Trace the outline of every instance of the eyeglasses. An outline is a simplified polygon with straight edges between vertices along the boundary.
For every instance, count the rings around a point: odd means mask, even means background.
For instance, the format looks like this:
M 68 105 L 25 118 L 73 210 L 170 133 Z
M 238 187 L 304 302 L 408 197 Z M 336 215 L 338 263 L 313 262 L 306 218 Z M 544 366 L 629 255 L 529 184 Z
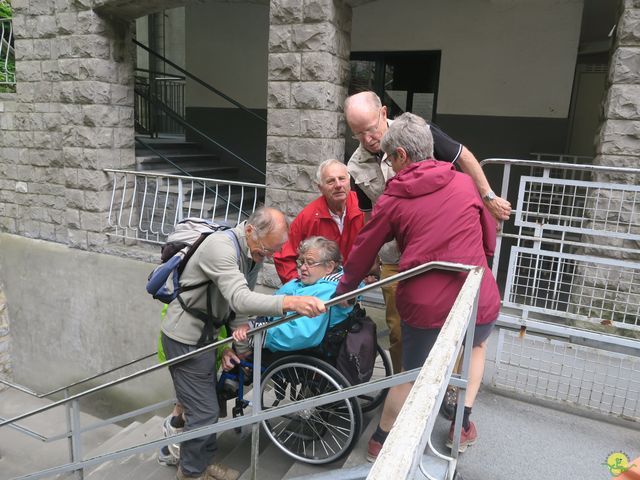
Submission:
M 276 250 L 268 248 L 266 248 L 260 239 L 257 239 L 257 241 L 259 245 L 261 251 L 264 255 L 269 257 L 274 255 L 276 252 Z
M 351 137 L 355 140 L 359 140 L 364 137 L 367 136 L 371 136 L 375 135 L 378 131 L 380 123 L 381 115 L 382 111 L 382 107 L 381 107 L 378 114 L 378 118 L 374 127 L 370 127 L 367 129 L 363 131 L 358 133 L 353 133 L 355 134 Z
M 317 266 L 326 263 L 324 262 L 313 262 L 312 260 L 304 259 L 303 260 L 299 259 L 296 262 L 297 267 L 300 268 L 304 265 L 305 265 L 310 269 Z
M 394 156 L 395 158 L 396 152 L 394 152 L 390 154 L 387 154 L 383 161 L 387 166 L 392 167 L 392 160 Z

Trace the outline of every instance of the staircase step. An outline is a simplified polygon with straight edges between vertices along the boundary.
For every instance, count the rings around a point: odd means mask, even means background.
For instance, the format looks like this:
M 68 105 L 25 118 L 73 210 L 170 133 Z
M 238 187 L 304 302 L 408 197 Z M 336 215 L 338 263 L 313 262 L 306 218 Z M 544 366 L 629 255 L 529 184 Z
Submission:
M 148 462 L 156 462 L 156 451 L 148 451 L 135 454 L 128 457 L 111 460 L 101 464 L 94 468 L 85 470 L 85 477 L 95 480 L 105 480 L 113 478 L 126 478 L 137 467 Z M 112 452 L 162 438 L 162 417 L 154 416 L 143 424 L 129 430 L 128 433 L 119 436 L 120 438 L 112 443 L 108 451 Z
M 64 438 L 54 442 L 46 443 L 6 426 L 0 429 L 0 478 L 12 478 L 17 476 L 67 463 L 70 461 L 68 441 Z M 10 388 L 0 392 L 0 417 L 10 418 L 51 403 L 50 400 L 35 397 Z M 48 437 L 63 433 L 66 428 L 66 414 L 63 407 L 58 407 L 18 422 L 21 425 Z M 119 431 L 120 427 L 112 425 L 82 434 L 82 441 L 83 451 L 94 449 Z M 92 416 L 85 414 L 80 414 L 81 426 L 87 426 L 100 420 Z
M 346 458 L 329 464 L 321 465 L 315 465 L 299 462 L 294 463 L 282 478 L 285 479 L 291 479 L 330 471 L 362 464 L 365 463 L 365 459 L 368 441 L 376 427 L 380 416 L 380 411 L 379 409 L 374 412 L 363 416 L 363 429 L 360 438 L 353 449 Z
M 253 427 L 249 426 L 242 429 L 242 432 L 239 434 L 232 430 L 224 433 L 230 436 L 235 435 L 235 444 L 233 448 L 225 454 L 219 451 L 215 462 L 222 463 L 241 472 L 242 476 L 250 468 L 251 462 L 251 428 Z M 260 428 L 259 447 L 261 454 L 270 443 L 268 438 Z M 263 478 L 260 474 L 259 478 Z
M 263 433 L 263 429 L 260 428 L 261 433 L 260 440 L 260 455 L 258 461 L 258 469 L 259 473 L 258 478 L 261 480 L 281 480 L 295 461 L 283 452 Z M 251 470 L 249 466 L 238 480 L 251 480 Z

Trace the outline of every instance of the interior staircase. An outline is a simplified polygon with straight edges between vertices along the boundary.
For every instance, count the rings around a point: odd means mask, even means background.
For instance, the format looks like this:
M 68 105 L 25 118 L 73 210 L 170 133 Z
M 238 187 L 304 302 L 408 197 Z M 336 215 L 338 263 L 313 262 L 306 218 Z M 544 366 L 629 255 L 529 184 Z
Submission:
M 140 142 L 136 142 L 136 169 L 140 171 L 170 174 L 175 175 L 185 175 L 186 171 L 190 176 L 230 180 L 238 180 L 239 167 L 224 164 L 219 156 L 206 151 L 199 143 L 186 140 L 184 136 L 167 134 L 157 138 L 139 137 L 143 142 L 151 147 L 151 149 L 144 146 Z M 175 166 L 165 160 L 158 153 L 169 159 Z

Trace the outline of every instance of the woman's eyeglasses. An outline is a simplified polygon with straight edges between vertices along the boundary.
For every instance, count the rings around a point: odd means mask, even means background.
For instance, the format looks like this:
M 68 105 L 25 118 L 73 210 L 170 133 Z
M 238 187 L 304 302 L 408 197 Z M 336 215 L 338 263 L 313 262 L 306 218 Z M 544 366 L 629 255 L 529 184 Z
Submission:
M 309 269 L 325 263 L 326 262 L 315 262 L 311 260 L 303 259 L 305 260 L 297 259 L 296 262 L 297 267 L 300 268 L 304 265 Z

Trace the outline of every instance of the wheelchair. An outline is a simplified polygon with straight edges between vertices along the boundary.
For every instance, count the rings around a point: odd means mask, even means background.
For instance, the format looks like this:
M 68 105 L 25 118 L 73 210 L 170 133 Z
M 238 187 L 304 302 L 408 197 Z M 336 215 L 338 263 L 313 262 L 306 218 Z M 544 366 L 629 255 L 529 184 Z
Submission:
M 369 412 L 381 404 L 386 396 L 386 389 L 367 394 L 275 417 L 261 422 L 263 430 L 273 443 L 284 453 L 297 461 L 317 465 L 331 463 L 344 457 L 353 449 L 359 438 L 363 422 L 363 412 Z M 350 387 L 350 381 L 335 367 L 335 358 L 328 351 L 324 343 L 313 349 L 290 352 L 271 352 L 263 349 L 264 364 L 261 372 L 260 394 L 263 411 Z M 235 398 L 235 405 L 232 410 L 233 418 L 242 415 L 250 403 L 245 397 L 245 387 L 251 384 L 254 365 L 248 361 L 243 361 L 230 372 L 222 372 L 217 383 L 218 398 L 221 409 L 221 417 L 226 416 L 226 402 Z M 376 342 L 376 353 L 375 364 L 371 380 L 383 378 L 392 374 L 391 362 L 383 348 Z M 175 454 L 177 445 L 170 449 Z

